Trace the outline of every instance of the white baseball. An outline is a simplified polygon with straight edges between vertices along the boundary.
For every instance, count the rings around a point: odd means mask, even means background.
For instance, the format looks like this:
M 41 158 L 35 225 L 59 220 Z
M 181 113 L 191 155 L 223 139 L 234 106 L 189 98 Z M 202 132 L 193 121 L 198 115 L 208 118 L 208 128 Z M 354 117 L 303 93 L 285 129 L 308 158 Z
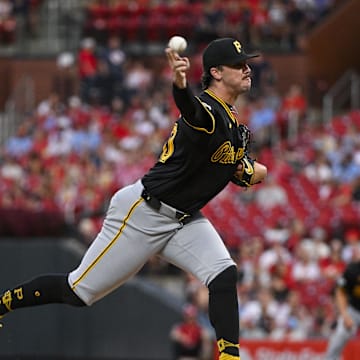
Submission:
M 187 47 L 187 42 L 185 38 L 181 36 L 174 36 L 172 37 L 171 37 L 168 43 L 168 46 L 173 50 L 179 53 L 184 52 Z

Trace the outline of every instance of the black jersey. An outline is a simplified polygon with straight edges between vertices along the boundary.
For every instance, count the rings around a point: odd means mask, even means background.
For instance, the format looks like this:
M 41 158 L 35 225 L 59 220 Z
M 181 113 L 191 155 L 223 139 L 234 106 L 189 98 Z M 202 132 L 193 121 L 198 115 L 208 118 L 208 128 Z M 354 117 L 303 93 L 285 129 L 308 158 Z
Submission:
M 346 268 L 343 274 L 338 281 L 338 286 L 344 289 L 348 299 L 349 304 L 360 312 L 360 261 L 357 262 L 354 262 L 349 264 Z
M 160 200 L 184 212 L 192 213 L 200 209 L 222 190 L 228 183 L 232 177 L 240 160 L 244 155 L 244 145 L 238 135 L 238 124 L 230 106 L 225 103 L 210 91 L 205 91 L 195 98 L 189 90 L 181 94 L 180 99 L 177 103 L 182 114 L 175 124 L 168 140 L 164 145 L 158 161 L 150 171 L 143 177 L 142 182 L 145 188 L 154 196 Z M 192 111 L 180 109 L 187 106 L 179 105 L 181 99 L 183 104 L 188 104 L 192 101 Z M 179 95 L 174 95 L 176 101 Z

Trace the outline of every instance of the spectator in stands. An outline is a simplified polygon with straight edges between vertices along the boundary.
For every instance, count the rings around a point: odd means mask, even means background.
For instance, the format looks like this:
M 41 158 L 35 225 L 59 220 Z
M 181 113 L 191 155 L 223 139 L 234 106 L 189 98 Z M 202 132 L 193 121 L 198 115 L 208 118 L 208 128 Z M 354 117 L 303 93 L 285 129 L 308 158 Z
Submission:
M 140 92 L 145 94 L 149 90 L 151 83 L 153 79 L 153 74 L 150 69 L 146 68 L 144 62 L 140 60 L 134 60 L 126 69 L 126 73 L 124 81 L 125 84 L 126 96 L 127 99 L 132 99 L 135 95 L 139 95 Z
M 285 261 L 280 257 L 277 262 L 272 265 L 269 269 L 270 275 L 270 282 L 269 287 L 274 297 L 277 301 L 281 303 L 287 300 L 288 295 L 290 290 L 294 287 L 293 279 L 291 275 L 291 264 L 289 261 Z
M 60 99 L 59 94 L 55 91 L 56 92 L 51 92 L 47 98 L 39 102 L 39 103 L 36 110 L 36 114 L 39 118 L 39 122 L 46 121 L 49 116 L 52 120 L 53 127 L 56 123 L 56 119 L 55 119 L 59 113 L 63 110 L 64 106 Z M 46 126 L 46 129 L 49 130 L 49 126 Z
M 74 131 L 69 125 L 69 124 L 63 121 L 64 122 L 58 122 L 57 126 L 51 131 L 49 131 L 47 145 L 45 149 L 45 155 L 49 157 L 59 156 L 69 154 L 71 150 L 72 139 Z
M 304 172 L 311 182 L 317 183 L 321 186 L 322 183 L 326 182 L 331 179 L 332 179 L 333 175 L 330 162 L 327 158 L 325 154 L 322 150 L 318 150 L 315 154 L 315 158 L 309 163 L 305 167 Z
M 185 296 L 186 301 L 195 305 L 199 312 L 204 313 L 202 314 L 207 314 L 208 310 L 209 295 L 207 287 L 202 284 L 199 280 L 189 273 L 185 273 L 185 286 L 184 290 Z
M 351 152 L 343 153 L 343 157 L 337 161 L 335 160 L 332 166 L 332 170 L 334 178 L 342 182 L 350 183 L 360 176 L 360 167 L 355 163 L 353 153 Z
M 25 175 L 24 171 L 22 167 L 17 160 L 16 157 L 6 153 L 1 157 L 0 166 L 0 180 L 4 180 L 4 182 L 9 182 L 11 185 L 11 182 L 18 182 L 22 179 L 23 179 Z M 6 192 L 5 190 L 4 193 Z
M 330 254 L 330 250 L 329 246 L 327 242 L 327 234 L 325 229 L 319 226 L 311 228 L 310 232 L 309 237 L 305 237 L 301 242 L 307 249 L 312 259 L 318 262 L 325 258 L 327 258 Z
M 337 278 L 341 275 L 345 268 L 346 264 L 342 257 L 342 249 L 343 245 L 340 239 L 336 238 L 332 238 L 330 242 L 330 254 L 326 257 L 320 260 L 319 264 L 323 278 L 330 281 L 334 283 Z
M 317 260 L 313 260 L 311 255 L 312 255 L 308 248 L 302 243 L 300 243 L 295 250 L 295 256 L 292 267 L 292 271 L 291 273 L 294 280 L 300 287 L 302 283 L 321 279 L 320 278 L 321 274 L 318 262 Z
M 92 126 L 91 125 L 87 126 L 82 124 L 75 124 L 71 138 L 71 149 L 76 153 L 81 154 L 85 154 L 89 152 L 94 152 L 99 146 L 101 142 L 101 136 L 98 129 L 96 125 Z
M 280 332 L 273 334 L 273 338 L 283 339 L 293 341 L 306 339 L 311 329 L 313 323 L 312 319 L 312 315 L 304 305 L 301 298 L 300 294 L 295 290 L 291 290 L 288 295 L 287 302 L 283 305 L 282 312 L 282 316 L 280 320 L 284 320 L 280 324 L 279 328 Z
M 327 179 L 323 179 L 321 183 L 316 187 L 319 199 L 319 205 L 322 207 L 327 207 L 330 201 L 333 205 L 341 206 L 345 203 L 348 203 L 348 191 L 344 191 L 344 184 L 337 180 L 332 177 Z
M 285 95 L 282 102 L 281 107 L 279 110 L 278 123 L 282 130 L 282 134 L 284 135 L 288 129 L 289 121 L 295 122 L 303 119 L 306 114 L 307 105 L 307 101 L 303 92 L 302 87 L 298 84 L 292 84 Z
M 360 141 L 358 137 L 358 133 L 360 129 L 360 125 L 359 128 L 355 128 L 354 126 L 354 136 L 358 139 L 356 140 L 358 141 L 353 144 L 354 157 L 354 161 L 359 167 L 360 165 Z
M 286 30 L 287 34 L 287 46 L 292 50 L 296 50 L 302 47 L 302 42 L 301 44 L 302 37 L 307 28 L 307 25 L 305 13 L 299 6 L 300 2 L 296 2 L 296 0 L 292 0 L 287 3 L 286 16 L 287 23 L 288 25 Z
M 218 1 L 214 0 L 207 0 L 204 5 L 203 10 L 194 30 L 194 34 L 195 38 L 198 43 L 203 44 L 208 42 L 216 38 L 223 36 L 225 31 L 224 25 L 225 15 Z
M 123 89 L 124 70 L 124 66 L 126 61 L 126 56 L 125 52 L 122 48 L 121 37 L 114 35 L 108 37 L 107 43 L 105 47 L 99 51 L 99 58 L 107 63 L 110 74 L 114 82 L 113 87 L 114 96 L 121 96 Z
M 62 103 L 66 103 L 69 98 L 77 93 L 77 85 L 76 87 L 77 79 L 77 75 L 75 65 L 75 57 L 72 53 L 68 52 L 62 52 L 57 58 L 56 62 L 57 70 L 53 78 L 53 83 L 52 87 L 54 93 L 57 92 Z
M 257 149 L 270 144 L 271 140 L 271 128 L 274 124 L 276 120 L 276 115 L 275 110 L 268 106 L 265 100 L 262 96 L 259 96 L 253 101 L 249 116 L 249 122 L 248 126 L 253 133 L 253 135 L 256 139 L 256 142 L 254 142 L 253 146 L 256 146 Z
M 274 241 L 267 245 L 265 251 L 259 256 L 258 263 L 259 283 L 266 287 L 269 283 L 271 275 L 271 270 L 274 265 L 279 262 L 283 262 L 285 264 L 289 264 L 293 261 L 292 255 L 280 242 Z
M 82 217 L 79 221 L 77 228 L 77 233 L 82 242 L 86 244 L 89 244 L 94 237 L 99 231 L 99 226 L 97 226 L 97 220 L 96 222 L 93 216 L 91 218 L 89 217 Z M 99 222 L 103 220 L 103 216 L 101 216 L 101 220 L 99 220 Z
M 250 92 L 250 96 L 254 98 L 265 95 L 265 90 L 269 87 L 273 86 L 276 80 L 276 76 L 274 70 L 264 54 L 261 52 L 256 52 L 260 55 L 252 61 L 252 88 Z
M 77 59 L 80 83 L 80 89 L 81 99 L 86 102 L 89 102 L 90 98 L 90 93 L 92 88 L 94 84 L 95 78 L 97 74 L 98 61 L 96 51 L 96 41 L 92 38 L 84 38 L 81 43 L 81 47 L 78 53 Z
M 255 195 L 255 199 L 256 203 L 264 209 L 270 209 L 276 206 L 284 205 L 288 203 L 288 199 L 287 194 L 283 187 L 277 184 L 273 176 L 268 176 L 267 182 L 263 184 L 257 191 Z
M 264 232 L 264 236 L 266 240 L 267 243 L 271 243 L 275 242 L 280 243 L 285 246 L 290 236 L 290 232 L 287 224 L 279 219 L 277 219 L 277 220 L 273 226 L 270 226 L 266 228 Z
M 344 236 L 344 244 L 342 252 L 342 259 L 347 263 L 351 262 L 358 249 L 360 248 L 360 233 L 358 229 L 356 228 L 350 228 L 345 231 Z
M 12 1 L 7 0 L 0 0 L 0 44 L 8 45 L 13 43 L 15 39 L 15 33 L 17 25 L 15 17 L 13 15 L 13 10 L 14 10 Z
M 33 141 L 31 132 L 32 128 L 29 128 L 28 123 L 24 123 L 19 126 L 17 130 L 15 135 L 8 138 L 5 144 L 5 149 L 8 154 L 18 158 L 20 158 L 28 153 L 31 149 L 33 145 Z
M 109 107 L 115 94 L 115 79 L 111 73 L 108 63 L 105 60 L 99 59 L 97 63 L 97 69 L 96 74 L 94 77 L 89 96 L 90 96 L 90 100 L 94 105 L 107 106 Z
M 260 257 L 264 250 L 264 240 L 259 236 L 254 236 L 247 241 L 240 244 L 239 247 L 237 257 L 238 274 L 239 282 L 239 287 L 247 291 L 251 291 L 254 285 L 258 280 L 258 262 Z
M 201 359 L 208 360 L 212 359 L 213 350 L 210 335 L 205 327 L 201 325 L 197 318 L 198 316 L 197 308 L 191 304 L 186 304 L 183 309 L 183 320 L 172 327 L 170 334 L 170 338 L 172 346 L 173 360 L 199 360 Z
M 239 37 L 239 30 L 243 28 L 247 24 L 244 24 L 245 17 L 242 10 L 243 3 L 236 1 L 227 1 L 223 3 L 224 21 L 224 26 L 226 26 L 226 32 L 227 36 L 233 37 Z M 248 47 L 249 41 L 242 36 L 242 40 Z M 254 82 L 252 82 L 252 86 L 254 86 Z
M 275 324 L 274 320 L 276 316 L 278 308 L 278 305 L 269 289 L 265 287 L 263 287 L 258 290 L 257 295 L 254 299 L 244 304 L 240 311 L 240 322 L 241 336 L 247 338 L 263 338 L 268 337 L 273 330 Z
M 164 101 L 163 94 L 160 92 L 155 92 L 153 98 L 149 98 L 145 100 L 144 105 L 145 114 L 150 121 L 157 127 L 163 131 L 167 131 L 170 127 L 170 119 L 167 106 L 165 106 Z
M 10 17 L 13 11 L 14 5 L 11 0 L 0 0 L 0 21 L 2 21 Z
M 245 43 L 255 45 L 256 47 L 260 47 L 263 45 L 263 41 L 264 37 L 269 33 L 268 26 L 268 7 L 266 3 L 262 1 L 256 2 L 242 2 L 242 16 L 240 28 L 240 32 L 243 38 Z
M 35 0 L 31 1 L 27 0 L 13 0 L 12 2 L 14 7 L 13 12 L 16 18 L 16 20 L 19 24 L 21 28 L 22 35 L 28 36 L 35 37 L 39 35 L 39 24 L 40 26 L 39 17 L 40 19 L 39 12 L 39 8 L 42 1 Z
M 264 86 L 262 92 L 263 90 L 264 101 L 265 99 L 266 106 L 272 109 L 277 112 L 278 112 L 281 105 L 282 99 L 280 94 L 279 93 L 275 84 L 272 85 Z
M 25 36 L 24 35 L 24 32 L 27 31 L 32 34 L 32 29 L 30 21 L 30 15 L 31 1 L 23 0 L 13 0 L 12 3 L 13 9 L 13 13 L 16 19 L 18 26 L 18 32 L 21 37 Z
M 270 36 L 266 39 L 270 42 L 281 44 L 282 46 L 286 45 L 286 28 L 287 24 L 286 19 L 286 10 L 285 5 L 281 0 L 276 0 L 269 3 L 268 14 L 268 36 Z
M 287 224 L 287 227 L 289 231 L 289 237 L 286 244 L 287 248 L 292 252 L 303 238 L 304 238 L 307 232 L 307 229 L 303 219 L 299 217 L 293 217 L 291 220 L 290 218 Z

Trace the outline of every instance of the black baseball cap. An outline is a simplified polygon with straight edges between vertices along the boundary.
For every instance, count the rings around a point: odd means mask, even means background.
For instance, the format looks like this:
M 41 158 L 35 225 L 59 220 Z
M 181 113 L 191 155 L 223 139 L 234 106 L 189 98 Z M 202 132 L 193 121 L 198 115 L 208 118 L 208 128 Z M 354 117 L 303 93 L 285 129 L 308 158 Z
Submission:
M 205 49 L 203 53 L 203 65 L 204 71 L 208 71 L 211 67 L 215 67 L 221 65 L 235 65 L 245 61 L 252 58 L 259 56 L 258 54 L 249 54 L 245 53 L 244 49 L 239 41 L 233 38 L 219 38 L 209 43 L 209 44 Z

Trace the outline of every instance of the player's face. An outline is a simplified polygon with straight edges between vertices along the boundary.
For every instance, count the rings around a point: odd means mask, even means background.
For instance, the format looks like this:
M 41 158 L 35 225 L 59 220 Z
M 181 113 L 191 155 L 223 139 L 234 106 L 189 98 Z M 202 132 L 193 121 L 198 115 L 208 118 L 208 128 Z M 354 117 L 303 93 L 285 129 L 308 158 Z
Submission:
M 251 86 L 251 70 L 249 65 L 245 62 L 234 65 L 230 65 L 232 66 L 224 65 L 222 67 L 222 78 L 225 85 L 231 90 L 239 94 L 243 93 L 250 90 Z

